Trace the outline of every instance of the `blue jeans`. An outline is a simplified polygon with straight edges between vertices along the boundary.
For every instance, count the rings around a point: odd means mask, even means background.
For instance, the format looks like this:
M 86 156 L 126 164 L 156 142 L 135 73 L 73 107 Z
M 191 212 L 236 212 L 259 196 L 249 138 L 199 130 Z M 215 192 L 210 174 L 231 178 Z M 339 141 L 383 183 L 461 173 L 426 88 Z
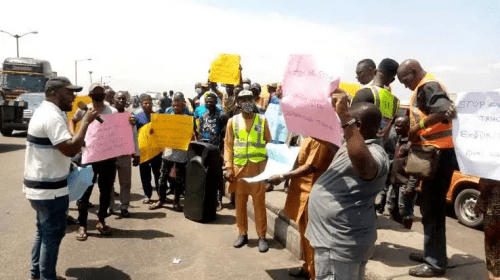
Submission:
M 331 250 L 327 248 L 316 247 L 314 250 L 315 274 L 316 280 L 361 280 L 365 279 L 365 274 L 367 261 L 357 262 L 345 262 L 336 260 L 331 258 Z M 369 250 L 373 251 L 374 246 Z
M 67 213 L 69 205 L 69 197 L 68 195 L 48 200 L 30 200 L 31 206 L 36 210 L 37 228 L 35 236 L 31 259 L 32 265 L 30 272 L 31 278 L 39 278 L 42 280 L 56 280 L 56 266 L 60 244 L 65 234 Z
M 421 200 L 422 202 L 420 207 L 422 216 L 422 223 L 424 227 L 424 260 L 436 270 L 446 270 L 447 260 L 445 224 L 446 214 L 446 194 L 448 190 L 454 170 L 458 169 L 458 165 L 454 149 L 446 149 L 440 151 L 440 156 L 439 165 L 433 178 L 424 179 L 422 183 Z

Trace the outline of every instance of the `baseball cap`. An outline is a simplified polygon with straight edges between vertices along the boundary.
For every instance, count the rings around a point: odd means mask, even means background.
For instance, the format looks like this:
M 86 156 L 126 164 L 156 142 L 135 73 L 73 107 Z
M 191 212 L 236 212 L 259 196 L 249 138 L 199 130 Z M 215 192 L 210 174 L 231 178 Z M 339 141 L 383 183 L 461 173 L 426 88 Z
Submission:
M 104 87 L 101 83 L 97 82 L 96 82 L 92 84 L 89 89 L 89 93 L 93 91 L 95 88 L 100 87 L 103 89 L 104 92 Z
M 65 77 L 59 76 L 61 77 L 55 77 L 48 80 L 45 87 L 46 92 L 49 88 L 55 88 L 64 87 L 70 90 L 72 90 L 76 92 L 80 92 L 82 89 L 83 88 L 75 85 L 72 85 L 69 79 Z
M 249 90 L 243 90 L 239 92 L 238 97 L 252 96 L 252 97 L 254 96 L 252 92 Z

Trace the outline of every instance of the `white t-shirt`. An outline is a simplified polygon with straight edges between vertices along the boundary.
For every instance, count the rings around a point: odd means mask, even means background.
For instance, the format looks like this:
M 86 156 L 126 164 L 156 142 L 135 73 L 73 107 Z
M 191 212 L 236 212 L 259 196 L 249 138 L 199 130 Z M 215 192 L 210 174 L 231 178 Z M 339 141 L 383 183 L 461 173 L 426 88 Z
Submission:
M 57 145 L 72 138 L 68 129 L 66 115 L 54 103 L 47 101 L 43 101 L 40 106 L 33 115 L 29 124 L 27 135 L 23 191 L 28 199 L 39 200 L 54 199 L 61 196 L 68 195 L 67 179 L 71 162 L 71 158 L 66 156 L 56 148 Z

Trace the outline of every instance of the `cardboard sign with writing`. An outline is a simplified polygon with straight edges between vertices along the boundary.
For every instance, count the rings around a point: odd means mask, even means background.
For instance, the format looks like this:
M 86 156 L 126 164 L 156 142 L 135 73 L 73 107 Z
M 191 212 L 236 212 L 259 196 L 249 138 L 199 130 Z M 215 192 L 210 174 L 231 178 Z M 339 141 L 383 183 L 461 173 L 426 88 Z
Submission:
M 193 132 L 193 116 L 184 115 L 151 114 L 151 127 L 153 130 L 152 136 L 156 146 L 163 148 L 172 148 L 184 150 L 187 150 L 191 140 Z
M 86 147 L 83 151 L 82 160 L 83 164 L 100 161 L 124 155 L 130 155 L 135 153 L 132 127 L 129 122 L 130 113 L 126 112 L 124 113 L 120 113 L 101 115 L 101 117 L 104 121 L 102 124 L 97 121 L 93 121 L 89 126 L 85 138 Z
M 235 55 L 221 54 L 217 59 L 212 62 L 210 70 L 209 79 L 212 82 L 223 83 L 228 84 L 232 84 L 234 85 L 239 84 L 240 80 L 240 55 Z
M 140 128 L 138 132 L 138 142 L 140 153 L 140 163 L 144 163 L 144 162 L 148 161 L 162 152 L 163 148 L 156 146 L 156 145 L 152 136 L 150 133 L 151 123 L 148 123 Z
M 458 93 L 456 101 L 457 118 L 453 122 L 453 139 L 458 162 L 461 172 L 468 175 L 472 175 L 495 180 L 500 180 L 500 145 L 497 144 L 500 142 L 500 91 L 493 91 L 491 92 L 482 92 Z
M 339 78 L 335 79 L 327 74 L 318 70 L 314 58 L 310 55 L 291 55 L 285 72 L 285 76 L 282 84 L 283 96 L 281 103 L 288 131 L 318 138 L 335 144 L 340 146 L 343 133 L 337 114 L 331 104 L 330 97 L 330 93 L 338 87 L 339 83 Z

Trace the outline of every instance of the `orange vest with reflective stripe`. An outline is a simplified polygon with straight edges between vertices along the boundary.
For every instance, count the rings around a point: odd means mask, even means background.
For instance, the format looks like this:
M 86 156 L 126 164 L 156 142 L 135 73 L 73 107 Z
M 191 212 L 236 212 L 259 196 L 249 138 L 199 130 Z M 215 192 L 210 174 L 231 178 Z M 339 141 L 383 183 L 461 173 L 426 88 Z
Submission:
M 452 124 L 447 124 L 439 123 L 425 129 L 421 129 L 419 132 L 420 137 L 420 141 L 412 144 L 412 145 L 427 146 L 434 146 L 441 149 L 452 148 L 454 147 L 452 139 Z M 439 82 L 433 74 L 427 73 L 425 77 L 421 80 L 413 92 L 410 102 L 410 124 L 413 125 L 418 123 L 424 119 L 428 116 L 418 108 L 417 103 L 417 93 L 419 88 L 429 82 L 438 82 L 442 88 L 446 91 L 445 87 Z

